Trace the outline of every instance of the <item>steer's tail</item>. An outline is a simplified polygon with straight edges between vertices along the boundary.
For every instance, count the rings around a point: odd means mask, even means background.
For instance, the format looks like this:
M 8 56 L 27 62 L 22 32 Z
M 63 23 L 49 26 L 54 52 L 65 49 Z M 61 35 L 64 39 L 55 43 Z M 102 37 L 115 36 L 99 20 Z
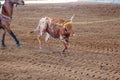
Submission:
M 28 33 L 33 33 L 39 30 L 39 27 L 37 25 L 36 29 L 33 30 Z
M 38 26 L 36 28 L 28 33 L 33 33 L 37 31 L 39 31 L 40 28 L 40 20 Z M 40 19 L 41 20 L 41 19 Z

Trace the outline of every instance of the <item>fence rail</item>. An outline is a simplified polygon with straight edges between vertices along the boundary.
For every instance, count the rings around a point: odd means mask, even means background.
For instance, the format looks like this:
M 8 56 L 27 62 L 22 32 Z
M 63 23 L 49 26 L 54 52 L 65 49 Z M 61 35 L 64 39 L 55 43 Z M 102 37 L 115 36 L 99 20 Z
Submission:
M 78 0 L 78 1 L 91 2 L 98 2 L 111 3 L 120 3 L 120 0 Z
M 75 2 L 79 1 L 86 2 L 98 2 L 111 3 L 120 3 L 120 0 L 25 0 L 25 1 L 27 4 L 32 3 L 57 3 L 70 2 Z M 0 1 L 1 4 L 5 3 L 3 2 L 5 1 Z

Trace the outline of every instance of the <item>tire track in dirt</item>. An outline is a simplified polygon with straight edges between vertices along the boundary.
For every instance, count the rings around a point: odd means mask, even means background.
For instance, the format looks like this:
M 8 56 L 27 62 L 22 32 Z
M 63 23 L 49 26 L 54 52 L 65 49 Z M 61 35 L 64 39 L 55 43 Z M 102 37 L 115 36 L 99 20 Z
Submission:
M 27 64 L 20 64 L 20 63 L 16 65 L 16 63 L 12 63 L 12 64 L 7 63 L 5 64 L 4 62 L 4 65 L 0 66 L 0 68 L 3 68 L 3 70 L 6 69 L 10 69 L 12 71 L 16 70 L 17 71 L 22 71 L 26 73 L 27 72 L 29 72 L 29 75 L 31 71 L 39 71 L 45 74 L 60 75 L 62 77 L 67 77 L 67 79 L 72 79 L 81 80 L 79 79 L 83 80 L 82 79 L 84 80 L 84 76 L 85 77 L 86 77 L 85 79 L 88 80 L 98 80 L 96 79 L 101 80 L 106 80 L 104 79 L 109 80 L 119 80 L 119 76 L 120 76 L 119 74 L 115 74 L 114 72 L 114 74 L 104 71 L 99 70 L 92 68 L 83 66 L 74 68 L 62 66 L 60 65 L 54 65 L 42 63 L 40 64 L 32 64 L 30 63 L 26 65 Z M 9 75 L 5 73 L 5 74 L 2 75 L 9 77 L 8 78 L 13 76 L 13 74 L 9 74 Z M 32 79 L 32 76 L 31 77 Z
M 75 47 L 79 47 L 80 50 L 90 51 L 98 53 L 108 53 L 115 54 L 119 54 L 120 50 L 120 48 L 119 50 L 120 46 L 119 48 L 120 44 L 115 44 L 114 42 L 114 46 L 112 45 L 108 46 L 110 45 L 106 46 L 104 44 L 106 43 L 103 41 L 97 41 L 93 43 L 93 42 L 87 44 L 77 45 L 79 46 L 75 45 Z M 88 40 L 87 42 L 89 42 Z M 83 41 L 83 43 L 84 43 L 84 42 Z M 110 44 L 111 44 L 111 43 L 110 42 Z
M 76 56 L 72 57 L 68 57 L 70 56 L 63 58 L 62 58 L 58 56 L 52 54 L 50 55 L 42 53 L 39 54 L 33 53 L 31 55 L 27 57 L 25 56 L 21 58 L 22 57 L 13 57 L 17 59 L 17 61 L 12 63 L 14 65 L 12 65 L 9 63 L 3 64 L 5 63 L 1 64 L 0 68 L 6 68 L 12 70 L 12 68 L 18 69 L 18 70 L 22 71 L 26 70 L 24 71 L 30 72 L 31 70 L 35 71 L 39 71 L 45 74 L 57 75 L 58 76 L 63 78 L 64 76 L 64 78 L 74 80 L 72 79 L 79 80 L 105 80 L 103 79 L 110 80 L 119 80 L 120 73 L 113 71 L 115 70 L 110 69 L 105 71 L 105 70 L 99 68 L 102 66 L 106 66 L 106 65 L 111 67 L 115 67 L 115 66 L 119 67 L 119 65 L 117 63 L 113 65 L 112 66 L 112 62 L 107 63 L 103 62 L 96 60 L 98 61 L 84 59 L 80 59 L 74 58 Z M 24 66 L 24 69 L 21 68 Z M 17 65 L 14 64 L 18 63 L 17 64 Z M 31 76 L 32 78 L 32 75 Z
M 71 54 L 66 57 L 62 57 L 58 55 L 55 54 L 58 52 L 56 52 L 53 54 L 49 54 L 49 52 L 47 51 L 44 52 L 44 50 L 42 53 L 38 51 L 32 50 L 33 51 L 27 54 L 13 54 L 11 50 L 10 52 L 12 53 L 6 54 L 4 50 L 2 52 L 0 60 L 4 62 L 2 65 L 0 62 L 0 66 L 1 70 L 7 69 L 15 71 L 22 71 L 21 73 L 25 74 L 26 76 L 29 75 L 27 78 L 23 76 L 20 76 L 10 72 L 8 73 L 3 71 L 2 77 L 5 76 L 5 78 L 10 78 L 11 76 L 11 80 L 13 78 L 17 79 L 21 78 L 22 79 L 31 79 L 36 75 L 34 74 L 32 75 L 31 73 L 35 71 L 39 71 L 38 73 L 44 76 L 51 76 L 51 75 L 55 77 L 54 79 L 57 80 L 57 79 L 60 80 L 63 78 L 67 80 L 69 79 L 72 80 L 108 80 L 119 80 L 120 72 L 119 68 L 117 67 L 120 67 L 120 65 L 119 60 L 117 63 L 116 60 L 109 62 L 109 60 L 106 61 L 100 60 L 96 58 L 96 60 L 94 59 L 89 58 L 91 54 L 94 58 L 95 57 L 102 55 L 107 58 L 109 58 L 105 56 L 112 56 L 110 52 L 110 55 L 102 54 L 107 52 L 96 51 L 98 52 L 94 51 L 89 51 L 91 50 L 87 48 L 83 49 L 81 47 L 80 51 L 76 51 L 75 53 L 78 55 L 74 55 L 74 53 L 75 52 L 69 51 L 70 53 Z M 41 77 L 37 76 L 38 79 L 41 79 Z M 82 58 L 80 58 L 76 56 L 82 56 Z M 87 56 L 83 56 L 81 55 L 83 55 L 83 54 Z M 25 69 L 20 69 L 23 67 Z M 4 59 L 5 57 L 7 59 Z M 7 62 L 6 64 L 4 63 Z M 52 77 L 51 80 L 53 79 Z M 72 50 L 71 48 L 70 50 Z M 4 58 L 2 58 L 3 56 Z M 116 68 L 118 69 L 115 69 Z M 17 69 L 19 70 L 16 70 Z

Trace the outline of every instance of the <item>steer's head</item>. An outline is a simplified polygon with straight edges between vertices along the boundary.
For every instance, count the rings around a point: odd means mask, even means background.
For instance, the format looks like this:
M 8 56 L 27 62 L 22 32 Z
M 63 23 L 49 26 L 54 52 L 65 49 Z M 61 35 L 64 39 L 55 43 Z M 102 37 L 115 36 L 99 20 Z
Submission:
M 72 33 L 73 35 L 72 24 L 72 19 L 74 18 L 74 14 L 70 19 L 63 24 L 61 29 L 59 30 L 61 30 L 60 33 L 61 31 L 60 38 L 64 43 L 68 43 L 69 42 L 69 38 Z
M 72 22 L 70 20 L 69 22 L 65 22 L 62 27 L 60 33 L 61 31 L 60 38 L 63 42 L 68 43 L 69 41 L 69 37 L 72 31 Z

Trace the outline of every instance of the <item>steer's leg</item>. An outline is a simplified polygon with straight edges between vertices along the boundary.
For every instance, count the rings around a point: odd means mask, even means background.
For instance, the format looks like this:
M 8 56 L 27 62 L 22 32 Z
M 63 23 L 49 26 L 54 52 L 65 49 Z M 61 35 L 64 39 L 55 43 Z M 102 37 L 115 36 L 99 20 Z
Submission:
M 45 32 L 46 31 L 40 31 L 40 33 L 37 37 L 37 39 L 39 43 L 39 48 L 42 49 L 42 37 Z
M 49 33 L 46 33 L 45 42 L 46 43 L 49 50 L 50 51 L 51 51 L 48 43 L 49 38 L 51 37 Z
M 46 33 L 45 42 L 47 43 L 49 38 L 51 37 L 49 33 Z
M 62 52 L 65 53 L 65 51 L 66 51 L 68 47 L 68 43 L 63 42 L 64 46 L 64 48 Z
M 40 34 L 39 36 L 38 34 L 37 39 L 39 43 L 39 48 L 42 49 L 41 44 L 42 46 L 42 42 Z
M 65 54 L 64 56 L 66 56 L 65 51 L 68 49 L 68 44 L 69 46 L 68 42 L 63 42 L 64 48 L 62 52 L 61 51 L 61 55 Z

